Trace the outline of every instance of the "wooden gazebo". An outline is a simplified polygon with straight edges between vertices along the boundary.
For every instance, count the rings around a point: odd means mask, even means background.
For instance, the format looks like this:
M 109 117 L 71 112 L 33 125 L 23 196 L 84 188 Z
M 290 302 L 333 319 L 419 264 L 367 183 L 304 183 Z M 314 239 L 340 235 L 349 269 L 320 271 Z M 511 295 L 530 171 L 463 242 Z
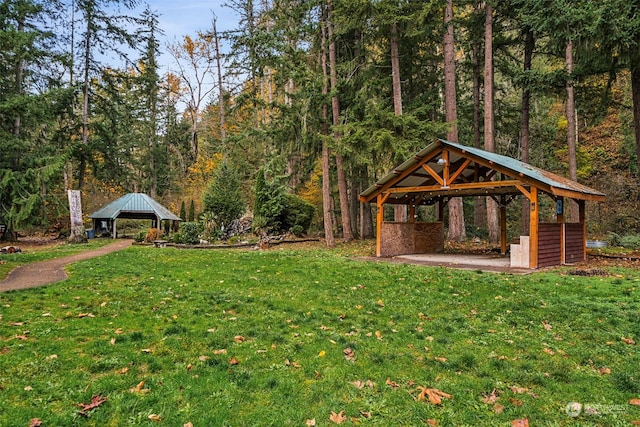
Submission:
M 511 266 L 534 268 L 575 262 L 586 259 L 586 230 L 585 201 L 605 201 L 605 195 L 599 191 L 512 158 L 444 140 L 437 140 L 407 160 L 362 193 L 359 198 L 362 203 L 377 203 L 376 256 L 390 256 L 413 253 L 424 253 L 441 251 L 444 246 L 444 226 L 443 219 L 444 207 L 451 197 L 490 196 L 498 203 L 500 215 L 501 247 L 502 254 L 507 252 L 506 219 L 506 207 L 518 194 L 526 197 L 530 203 L 530 223 L 529 236 L 522 236 L 519 245 L 511 245 Z M 430 205 L 438 203 L 440 213 L 438 221 L 431 223 L 415 222 L 415 210 L 417 205 Z M 408 222 L 384 222 L 384 206 L 388 204 L 399 204 L 408 206 Z M 556 201 L 555 223 L 540 222 L 540 208 L 539 197 L 544 193 Z M 575 199 L 579 208 L 579 221 L 575 223 L 566 223 L 564 214 L 565 199 Z

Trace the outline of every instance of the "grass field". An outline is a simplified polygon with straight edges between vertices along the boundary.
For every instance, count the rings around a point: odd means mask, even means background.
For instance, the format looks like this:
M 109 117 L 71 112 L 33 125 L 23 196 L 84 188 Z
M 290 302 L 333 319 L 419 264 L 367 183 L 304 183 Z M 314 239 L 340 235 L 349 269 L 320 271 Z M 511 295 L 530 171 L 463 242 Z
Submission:
M 239 250 L 182 250 L 139 246 L 69 266 L 70 279 L 50 286 L 0 294 L 0 426 L 8 426 L 106 426 L 143 425 L 244 426 L 369 425 L 392 426 L 493 426 L 528 425 L 534 426 L 577 425 L 627 426 L 640 418 L 640 364 L 640 305 L 638 288 L 640 271 L 611 269 L 606 277 L 576 277 L 558 271 L 519 276 L 362 261 L 349 256 L 364 251 L 361 244 L 329 251 L 315 245 L 259 251 Z

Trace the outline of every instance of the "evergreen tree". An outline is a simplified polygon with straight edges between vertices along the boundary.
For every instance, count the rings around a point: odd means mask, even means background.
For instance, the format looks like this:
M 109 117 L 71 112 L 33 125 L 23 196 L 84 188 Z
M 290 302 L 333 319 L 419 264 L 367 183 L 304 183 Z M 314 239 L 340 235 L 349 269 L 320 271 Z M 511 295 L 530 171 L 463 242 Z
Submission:
M 190 222 L 194 222 L 195 220 L 195 204 L 193 198 L 190 203 L 189 209 L 188 220 Z
M 204 213 L 211 213 L 214 217 L 219 227 L 228 227 L 233 220 L 240 218 L 246 209 L 246 205 L 242 196 L 240 181 L 236 171 L 225 161 L 221 161 L 214 171 L 213 176 L 203 198 Z
M 184 199 L 181 203 L 180 211 L 180 215 L 179 215 L 182 220 L 183 221 L 187 221 L 187 218 L 185 204 Z M 194 222 L 191 220 L 189 220 L 189 222 Z
M 56 20 L 40 3 L 27 0 L 0 3 L 0 105 L 0 222 L 8 226 L 9 235 L 18 227 L 47 223 L 46 205 L 64 210 L 66 203 L 55 197 L 55 182 L 60 179 L 64 154 L 60 146 L 52 143 L 59 130 L 56 122 L 68 112 L 71 99 L 70 91 L 61 89 L 55 80 L 55 73 L 61 69 L 60 56 L 53 48 L 54 35 L 43 28 L 42 22 Z

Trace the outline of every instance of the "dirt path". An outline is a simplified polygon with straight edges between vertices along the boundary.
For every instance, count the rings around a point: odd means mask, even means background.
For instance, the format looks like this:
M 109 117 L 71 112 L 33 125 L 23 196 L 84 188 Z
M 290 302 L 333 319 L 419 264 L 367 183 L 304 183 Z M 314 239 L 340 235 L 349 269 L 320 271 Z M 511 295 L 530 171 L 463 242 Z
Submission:
M 36 287 L 64 280 L 68 278 L 63 266 L 71 263 L 96 257 L 128 248 L 134 241 L 130 239 L 123 239 L 97 249 L 59 258 L 22 265 L 12 270 L 6 278 L 0 282 L 0 292 Z

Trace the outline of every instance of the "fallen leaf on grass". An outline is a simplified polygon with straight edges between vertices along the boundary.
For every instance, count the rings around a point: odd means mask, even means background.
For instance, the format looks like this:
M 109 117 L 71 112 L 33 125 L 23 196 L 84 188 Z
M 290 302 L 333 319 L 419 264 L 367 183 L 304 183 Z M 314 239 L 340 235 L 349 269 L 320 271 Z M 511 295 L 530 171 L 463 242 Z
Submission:
M 350 348 L 347 348 L 343 350 L 344 356 L 346 360 L 353 361 L 355 360 L 355 354 L 354 350 Z
M 82 416 L 86 416 L 88 415 L 88 411 L 90 411 L 97 408 L 105 402 L 107 401 L 107 398 L 99 395 L 94 395 L 93 397 L 92 395 L 91 403 L 87 404 L 83 404 L 81 403 L 77 404 L 81 409 L 79 413 Z
M 516 419 L 511 422 L 511 426 L 514 427 L 529 427 L 529 423 L 528 419 Z
M 383 300 L 378 300 L 377 303 L 378 306 L 383 307 L 386 305 L 384 303 Z
M 548 348 L 544 348 L 543 351 L 548 354 L 550 355 L 554 355 L 555 353 L 554 351 Z
M 245 341 L 245 337 L 241 335 L 238 335 L 234 337 L 234 341 L 237 343 L 241 343 Z
M 417 398 L 418 401 L 427 400 L 431 403 L 437 405 L 441 404 L 443 398 L 447 399 L 451 399 L 453 396 L 447 393 L 441 391 L 437 389 L 428 388 L 419 386 L 418 389 L 420 392 Z
M 310 427 L 314 427 L 316 426 L 316 422 L 315 418 L 313 419 L 307 419 L 305 423 L 305 426 Z
M 193 424 L 190 422 L 183 424 L 183 427 L 193 427 Z
M 632 398 L 634 399 L 630 399 L 629 404 L 633 405 L 640 406 L 640 399 L 638 398 Z
M 611 369 L 607 367 L 603 367 L 603 368 L 598 369 L 598 373 L 600 373 L 602 375 L 606 375 L 611 374 Z
M 41 420 L 37 418 L 34 418 L 30 420 L 30 422 L 29 427 L 38 427 L 42 425 L 42 420 Z
M 493 407 L 493 412 L 497 415 L 501 414 L 504 410 L 506 408 L 502 405 L 498 403 L 496 403 Z
M 227 352 L 227 350 L 225 349 L 220 349 L 216 350 L 213 350 L 213 354 L 216 355 L 226 354 Z
M 359 409 L 360 414 L 366 419 L 370 419 L 372 416 L 373 415 L 369 412 L 367 412 L 360 410 Z
M 233 357 L 229 360 L 229 364 L 234 365 L 238 365 L 240 363 L 239 360 L 234 357 Z
M 336 413 L 332 411 L 330 417 L 329 416 L 330 421 L 336 424 L 341 424 L 347 420 L 347 417 L 344 415 L 345 411 L 343 410 L 336 414 Z
M 631 423 L 631 425 L 638 426 L 640 426 L 640 420 L 632 420 Z
M 377 330 L 376 330 L 375 334 L 377 339 L 380 340 L 382 340 L 382 335 L 381 331 Z
M 147 419 L 158 422 L 161 421 L 161 417 L 159 415 L 155 414 L 150 414 Z
M 528 392 L 529 390 L 528 388 L 516 386 L 514 386 L 510 387 L 510 389 L 513 393 L 518 394 L 523 394 Z
M 486 404 L 495 404 L 499 399 L 498 393 L 496 389 L 493 389 L 491 393 L 488 395 L 483 395 L 482 402 Z
M 363 389 L 365 386 L 370 388 L 374 388 L 375 387 L 375 383 L 373 381 L 369 380 L 365 381 L 357 380 L 350 383 L 359 389 Z
M 510 403 L 515 406 L 522 406 L 524 402 L 520 400 L 513 398 L 509 398 Z
M 442 363 L 446 363 L 447 359 L 448 358 L 442 357 L 434 357 L 435 360 L 440 362 Z
M 391 378 L 387 378 L 385 382 L 385 384 L 390 386 L 390 387 L 394 388 L 394 389 L 399 387 L 399 385 L 395 382 L 391 380 L 389 379 Z
M 285 359 L 285 365 L 287 366 L 291 366 L 295 368 L 301 368 L 301 365 L 297 362 L 296 361 L 290 362 L 289 359 Z
M 87 317 L 92 318 L 96 317 L 95 316 L 95 315 L 91 313 L 81 313 L 76 317 L 81 318 Z
M 544 329 L 548 331 L 552 329 L 552 326 L 548 321 L 544 321 L 542 322 Z
M 621 340 L 626 344 L 631 345 L 635 345 L 636 343 L 632 338 L 628 338 L 622 337 Z
M 427 425 L 432 426 L 437 426 L 438 424 L 437 420 L 433 419 L 428 419 L 427 421 Z
M 142 394 L 147 393 L 151 390 L 148 388 L 144 388 L 145 382 L 144 380 L 143 380 L 134 387 L 129 390 L 132 393 L 137 393 Z

